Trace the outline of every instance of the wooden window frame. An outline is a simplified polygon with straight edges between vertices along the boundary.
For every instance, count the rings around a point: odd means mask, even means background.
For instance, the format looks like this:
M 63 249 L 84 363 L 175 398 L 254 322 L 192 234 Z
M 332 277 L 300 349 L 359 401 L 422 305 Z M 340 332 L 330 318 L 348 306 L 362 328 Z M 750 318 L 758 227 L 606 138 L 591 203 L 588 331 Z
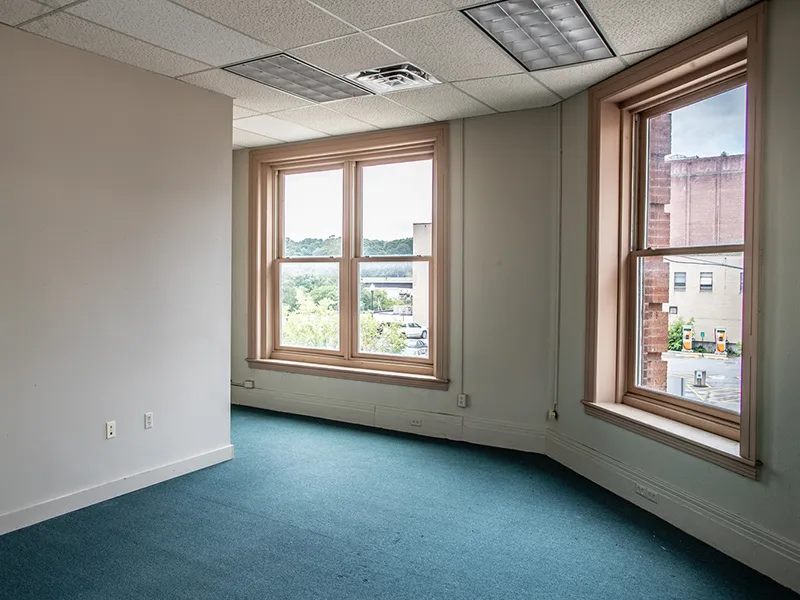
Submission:
M 758 478 L 756 409 L 757 397 L 758 255 L 763 85 L 763 64 L 765 8 L 763 2 L 592 87 L 589 93 L 589 200 L 585 393 L 583 402 L 587 413 L 751 478 Z M 642 393 L 642 388 L 633 388 L 632 352 L 635 275 L 634 261 L 649 251 L 637 245 L 632 233 L 642 230 L 643 211 L 634 211 L 634 199 L 641 184 L 642 169 L 637 164 L 642 127 L 637 130 L 635 115 L 649 116 L 665 112 L 716 93 L 737 81 L 748 84 L 745 199 L 745 244 L 713 247 L 715 253 L 744 251 L 744 275 L 741 414 L 733 418 L 702 406 L 676 401 L 664 402 L 666 395 Z M 686 248 L 669 249 L 665 253 L 688 253 Z M 652 253 L 665 254 L 664 248 Z
M 248 364 L 253 368 L 443 390 L 448 388 L 447 366 L 448 348 L 447 297 L 448 250 L 447 241 L 448 123 L 438 124 L 263 148 L 250 151 L 250 172 L 248 319 Z M 361 174 L 365 166 L 432 159 L 433 168 L 432 245 L 430 256 L 363 256 L 360 237 L 362 221 Z M 357 340 L 359 301 L 359 265 L 373 262 L 428 263 L 429 291 L 429 357 L 385 356 L 360 352 L 352 340 Z M 304 173 L 343 168 L 342 257 L 283 257 L 283 232 L 281 180 L 286 173 Z M 338 350 L 309 349 L 281 346 L 279 336 L 280 310 L 280 264 L 339 263 L 340 307 L 340 341 Z

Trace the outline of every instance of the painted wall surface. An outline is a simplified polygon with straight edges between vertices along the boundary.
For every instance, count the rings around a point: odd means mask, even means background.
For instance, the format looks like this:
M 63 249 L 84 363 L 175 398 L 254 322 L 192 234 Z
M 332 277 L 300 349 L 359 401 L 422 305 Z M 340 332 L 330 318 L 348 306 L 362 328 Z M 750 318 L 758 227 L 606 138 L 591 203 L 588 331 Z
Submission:
M 563 147 L 565 164 L 572 165 L 563 178 L 564 204 L 562 256 L 561 347 L 559 357 L 559 418 L 553 429 L 603 454 L 640 470 L 795 543 L 800 544 L 800 437 L 797 432 L 800 421 L 800 372 L 797 368 L 797 340 L 800 330 L 796 309 L 800 302 L 800 237 L 797 233 L 800 213 L 797 191 L 800 187 L 800 172 L 796 165 L 796 132 L 800 124 L 797 109 L 800 104 L 800 91 L 795 58 L 799 52 L 800 4 L 791 0 L 774 0 L 768 4 L 763 191 L 761 216 L 762 248 L 760 294 L 759 421 L 759 452 L 764 464 L 760 481 L 753 481 L 610 424 L 583 414 L 584 353 L 587 196 L 586 182 L 587 158 L 588 95 L 584 92 L 564 103 Z
M 444 392 L 249 369 L 246 363 L 248 151 L 234 153 L 234 257 L 232 374 L 236 382 L 254 378 L 257 390 L 234 389 L 233 401 L 403 429 L 408 423 L 401 411 L 424 411 L 441 415 L 423 423 L 422 433 L 461 438 L 463 419 L 544 431 L 546 408 L 551 399 L 554 366 L 552 316 L 556 305 L 553 296 L 555 199 L 557 195 L 557 107 L 467 119 L 451 123 L 451 201 L 449 227 L 451 234 L 450 290 L 450 391 Z M 470 396 L 471 407 L 459 410 L 455 398 L 462 387 Z
M 0 515 L 229 446 L 229 402 L 231 208 L 230 99 L 176 81 L 0 25 L 0 327 Z M 117 439 L 105 440 L 105 421 L 116 420 Z M 144 412 L 154 412 L 155 428 L 144 430 Z

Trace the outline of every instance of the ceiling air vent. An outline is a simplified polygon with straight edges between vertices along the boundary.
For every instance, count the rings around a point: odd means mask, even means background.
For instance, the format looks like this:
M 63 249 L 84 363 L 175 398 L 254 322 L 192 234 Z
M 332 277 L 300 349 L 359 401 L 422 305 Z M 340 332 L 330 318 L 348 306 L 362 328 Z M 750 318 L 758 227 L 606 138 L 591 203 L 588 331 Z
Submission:
M 505 0 L 471 8 L 462 11 L 527 70 L 531 71 L 607 58 L 614 56 L 612 51 L 577 0 Z
M 439 83 L 437 79 L 414 65 L 409 63 L 394 65 L 361 71 L 347 75 L 348 78 L 377 93 L 383 93 L 421 87 Z
M 370 95 L 369 91 L 286 54 L 280 54 L 223 67 L 228 71 L 291 94 L 319 103 L 359 96 Z

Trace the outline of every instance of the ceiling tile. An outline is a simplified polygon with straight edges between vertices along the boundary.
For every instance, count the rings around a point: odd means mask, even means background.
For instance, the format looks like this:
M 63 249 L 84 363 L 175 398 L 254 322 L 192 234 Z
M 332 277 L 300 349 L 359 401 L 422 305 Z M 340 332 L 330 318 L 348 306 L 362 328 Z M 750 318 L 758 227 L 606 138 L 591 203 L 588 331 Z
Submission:
M 548 106 L 558 102 L 560 98 L 552 93 L 526 73 L 521 74 L 459 82 L 455 85 L 481 101 L 500 111 L 509 111 Z
M 260 115 L 236 120 L 236 129 L 240 129 L 286 142 L 298 141 L 322 137 L 326 137 L 326 134 L 291 122 L 268 115 Z
M 282 49 L 293 48 L 349 34 L 356 31 L 334 17 L 303 0 L 229 0 L 222 2 L 218 0 L 174 0 L 179 4 L 267 43 Z
M 620 57 L 629 67 L 661 51 L 663 49 L 659 48 L 631 54 L 624 55 Z
M 450 4 L 454 7 L 460 9 L 486 3 L 486 0 L 450 0 Z
M 53 9 L 32 0 L 2 0 L 0 3 L 0 23 L 4 23 L 13 26 L 18 25 L 30 19 L 50 12 Z
M 445 0 L 371 0 L 359 2 L 351 0 L 313 0 L 316 4 L 330 11 L 351 24 L 362 29 L 368 29 L 401 22 L 446 11 L 451 8 Z
M 397 104 L 381 96 L 364 96 L 326 103 L 326 107 L 381 128 L 399 127 L 432 122 L 429 118 L 403 106 Z
M 734 14 L 754 4 L 761 0 L 724 0 L 727 13 L 729 16 Z
M 343 75 L 366 69 L 395 64 L 403 62 L 403 57 L 380 44 L 363 34 L 357 34 L 293 50 L 288 53 L 332 73 Z
M 57 8 L 64 6 L 71 3 L 76 0 L 37 0 L 43 4 Z
M 565 99 L 599 82 L 624 69 L 626 65 L 617 57 L 608 59 L 559 68 L 538 71 L 531 75 Z
M 276 49 L 230 29 L 165 0 L 90 0 L 66 10 L 70 13 L 169 50 L 215 66 L 228 64 L 267 54 L 274 53 Z
M 207 68 L 207 65 L 173 53 L 62 12 L 57 12 L 22 27 L 27 31 L 79 48 L 145 69 L 173 77 Z
M 723 17 L 720 0 L 671 0 L 667 3 L 663 0 L 582 0 L 583 5 L 594 19 L 600 30 L 617 54 L 628 54 L 649 49 L 670 46 L 719 21 Z
M 258 147 L 283 143 L 281 141 L 254 133 L 238 129 L 239 128 L 233 127 L 233 145 L 240 147 Z
M 234 104 L 233 107 L 233 120 L 238 119 L 256 115 L 259 114 L 258 112 L 253 110 L 238 106 Z
M 330 135 L 342 135 L 373 130 L 377 128 L 373 126 L 322 106 L 312 106 L 273 113 L 271 116 L 314 129 Z
M 456 11 L 370 31 L 371 35 L 388 45 L 414 63 L 430 72 L 439 79 L 450 80 L 460 80 L 523 72 L 523 68 L 512 59 L 464 16 Z
M 431 86 L 403 91 L 393 92 L 385 96 L 391 100 L 434 119 L 439 121 L 483 115 L 493 113 L 493 110 L 449 84 L 439 84 Z
M 234 74 L 218 69 L 214 69 L 180 78 L 184 81 L 234 98 L 236 105 L 262 113 L 272 112 L 309 105 L 308 101 Z

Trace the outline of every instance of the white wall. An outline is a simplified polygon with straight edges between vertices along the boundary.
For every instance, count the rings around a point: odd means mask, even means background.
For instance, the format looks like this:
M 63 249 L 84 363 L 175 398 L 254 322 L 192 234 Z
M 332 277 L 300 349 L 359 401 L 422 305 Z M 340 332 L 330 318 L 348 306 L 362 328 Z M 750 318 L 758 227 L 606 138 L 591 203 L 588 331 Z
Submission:
M 797 232 L 800 214 L 797 192 L 800 187 L 800 170 L 796 169 L 800 97 L 796 59 L 800 49 L 800 3 L 790 0 L 772 0 L 768 6 L 766 89 L 763 178 L 761 291 L 759 389 L 759 452 L 764 464 L 760 481 L 753 481 L 584 414 L 580 401 L 583 397 L 586 251 L 585 238 L 587 197 L 586 193 L 588 95 L 584 93 L 564 103 L 563 161 L 572 167 L 563 175 L 564 213 L 561 271 L 563 279 L 559 393 L 559 419 L 552 430 L 595 451 L 600 462 L 619 463 L 661 482 L 694 498 L 697 505 L 717 506 L 727 529 L 736 522 L 754 535 L 748 547 L 722 537 L 711 522 L 697 526 L 679 514 L 673 521 L 709 542 L 764 570 L 784 583 L 800 589 L 800 398 L 800 371 L 797 364 L 800 323 L 796 308 L 800 305 L 800 236 Z M 767 537 L 777 549 L 764 559 L 762 543 Z M 617 491 L 638 502 L 631 480 L 628 487 Z M 668 516 L 666 507 L 645 504 L 647 508 Z M 781 554 L 794 566 L 792 573 L 777 559 Z M 588 473 L 597 480 L 607 477 L 596 468 Z
M 196 467 L 229 453 L 229 399 L 231 210 L 230 99 L 0 25 L 0 334 L 0 532 L 139 485 L 134 479 L 105 491 L 94 490 L 83 500 L 60 500 L 27 513 L 25 508 L 167 465 L 173 466 L 138 480 L 146 483 L 187 470 L 186 458 Z M 105 440 L 105 421 L 117 420 L 117 439 Z M 155 427 L 145 432 L 142 414 L 154 411 Z
M 527 447 L 543 441 L 546 408 L 552 396 L 553 366 L 551 319 L 555 303 L 551 285 L 554 274 L 554 201 L 557 183 L 557 108 L 485 116 L 451 123 L 451 304 L 450 308 L 451 390 L 443 392 L 249 369 L 246 363 L 248 153 L 242 150 L 234 154 L 234 283 L 232 372 L 234 381 L 255 379 L 257 390 L 233 389 L 234 402 L 377 425 L 397 429 L 408 429 L 410 419 L 407 411 L 424 411 L 423 427 L 413 431 L 452 438 Z M 465 410 L 456 407 L 456 395 L 462 387 L 470 396 L 471 406 Z

